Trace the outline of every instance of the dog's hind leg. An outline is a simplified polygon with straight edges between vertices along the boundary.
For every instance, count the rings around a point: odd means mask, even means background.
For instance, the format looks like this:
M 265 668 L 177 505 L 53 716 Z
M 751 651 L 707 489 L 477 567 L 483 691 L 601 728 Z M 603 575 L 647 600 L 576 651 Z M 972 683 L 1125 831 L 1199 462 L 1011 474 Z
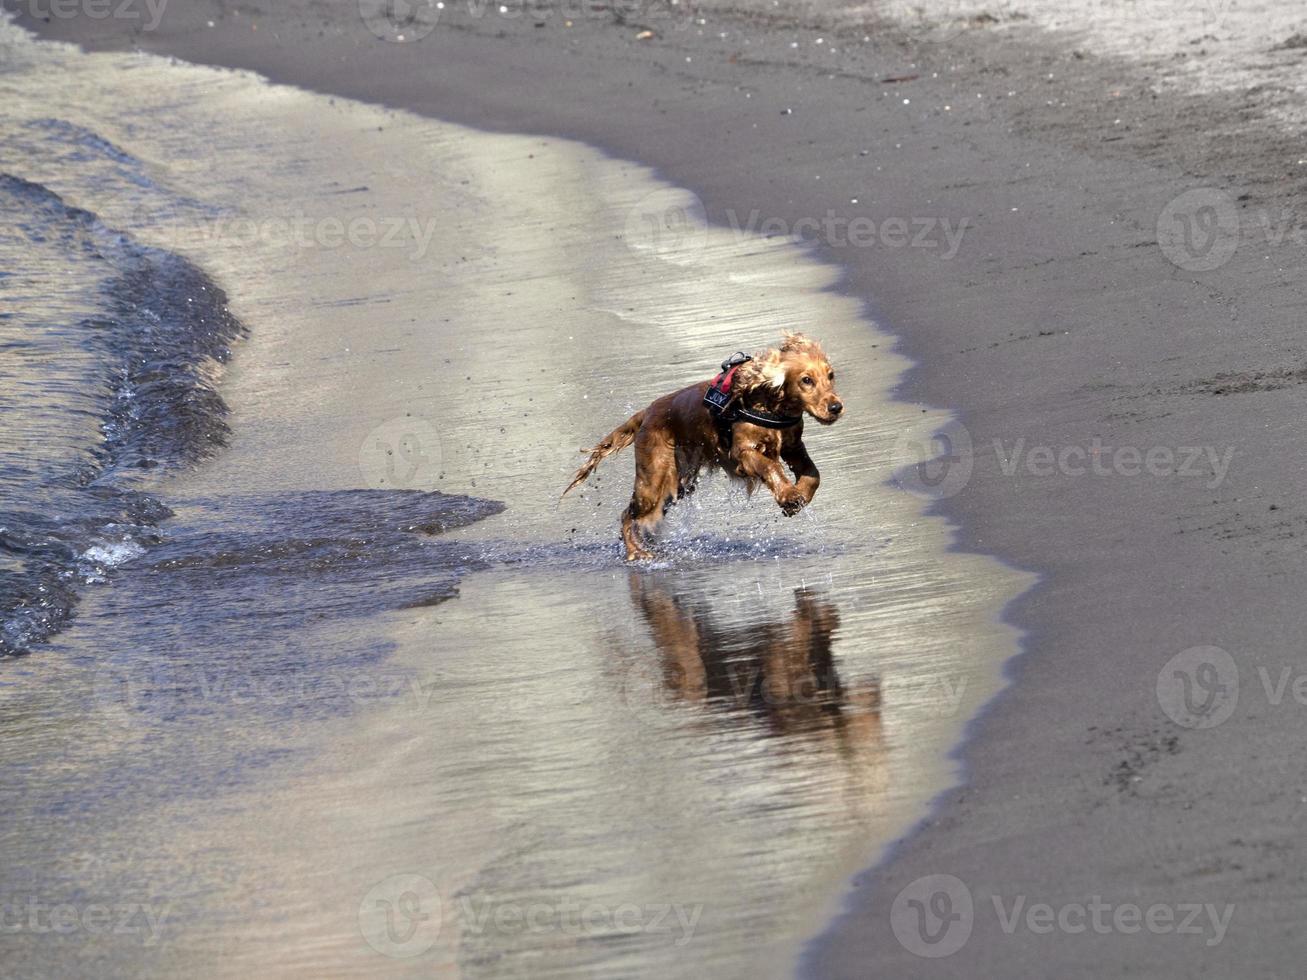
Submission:
M 631 502 L 623 516 L 622 535 L 626 550 L 626 561 L 653 558 L 652 554 L 645 546 L 646 537 L 656 527 L 668 506 L 676 500 L 678 485 L 676 460 L 673 446 L 664 439 L 643 431 L 635 441 L 636 466 L 635 485 Z

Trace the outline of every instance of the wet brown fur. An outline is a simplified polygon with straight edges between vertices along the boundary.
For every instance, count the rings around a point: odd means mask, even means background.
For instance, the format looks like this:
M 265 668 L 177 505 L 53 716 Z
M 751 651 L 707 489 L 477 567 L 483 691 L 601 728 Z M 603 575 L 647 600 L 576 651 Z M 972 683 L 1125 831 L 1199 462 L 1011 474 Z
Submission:
M 785 515 L 792 516 L 812 501 L 821 479 L 802 441 L 803 422 L 787 429 L 770 429 L 739 421 L 732 426 L 729 448 L 722 445 L 715 422 L 702 402 L 710 381 L 702 381 L 659 398 L 622 424 L 588 452 L 589 456 L 563 494 L 587 479 L 603 459 L 634 443 L 636 454 L 635 486 L 631 502 L 623 514 L 622 533 L 628 561 L 653 557 L 645 542 L 668 508 L 678 499 L 692 492 L 704 466 L 715 466 L 748 483 L 750 492 L 760 483 L 768 487 Z M 780 346 L 763 351 L 738 369 L 732 387 L 733 403 L 778 414 L 809 415 L 824 425 L 834 424 L 843 408 L 834 388 L 834 372 L 819 343 L 801 334 L 786 333 Z M 782 462 L 795 474 L 793 483 L 786 475 Z

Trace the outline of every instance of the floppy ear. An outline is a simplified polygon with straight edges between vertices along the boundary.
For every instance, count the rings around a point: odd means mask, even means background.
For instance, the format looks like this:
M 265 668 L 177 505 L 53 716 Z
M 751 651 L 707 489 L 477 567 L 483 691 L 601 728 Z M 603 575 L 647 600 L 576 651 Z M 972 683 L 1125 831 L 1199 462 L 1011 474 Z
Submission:
M 783 338 L 780 350 L 784 352 L 802 353 L 823 360 L 825 356 L 819 343 L 803 333 L 785 330 L 783 334 Z
M 736 376 L 739 389 L 741 393 L 767 387 L 778 390 L 784 387 L 786 379 L 786 370 L 780 351 L 773 348 L 757 355 L 750 361 L 741 366 Z
M 778 360 L 773 364 L 767 365 L 763 367 L 761 375 L 763 382 L 771 387 L 779 390 L 784 387 L 786 380 L 786 369 L 783 361 Z

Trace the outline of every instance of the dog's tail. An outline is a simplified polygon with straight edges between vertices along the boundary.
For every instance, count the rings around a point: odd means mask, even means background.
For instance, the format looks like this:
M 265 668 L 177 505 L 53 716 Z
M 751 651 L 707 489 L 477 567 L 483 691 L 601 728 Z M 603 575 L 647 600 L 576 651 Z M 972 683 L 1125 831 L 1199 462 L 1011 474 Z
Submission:
M 628 446 L 634 441 L 636 435 L 642 424 L 646 410 L 641 410 L 632 416 L 624 423 L 605 437 L 600 443 L 591 449 L 582 449 L 581 452 L 589 454 L 589 458 L 576 473 L 572 481 L 564 491 L 563 496 L 591 475 L 602 460 Z

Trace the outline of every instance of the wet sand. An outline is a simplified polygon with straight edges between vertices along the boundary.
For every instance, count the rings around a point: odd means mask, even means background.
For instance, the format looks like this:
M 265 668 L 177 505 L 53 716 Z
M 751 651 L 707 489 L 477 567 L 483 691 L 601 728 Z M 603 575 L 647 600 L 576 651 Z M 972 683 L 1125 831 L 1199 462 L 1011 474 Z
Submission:
M 967 784 L 939 799 L 931 818 L 859 882 L 846 919 L 810 953 L 814 976 L 1019 974 L 1102 975 L 1284 974 L 1301 958 L 1298 837 L 1302 790 L 1286 759 L 1301 722 L 1297 703 L 1267 701 L 1255 672 L 1297 664 L 1296 571 L 1304 518 L 1296 493 L 1302 249 L 1292 237 L 1268 240 L 1258 216 L 1301 207 L 1295 137 L 1245 117 L 1240 96 L 1153 95 L 1148 80 L 1111 58 L 1071 58 L 1065 46 L 978 36 L 933 49 L 887 40 L 834 46 L 827 31 L 747 18 L 665 31 L 655 46 L 606 18 L 536 28 L 527 20 L 460 23 L 411 45 L 384 45 L 359 29 L 351 4 L 332 15 L 285 5 L 223 14 L 175 2 L 152 35 L 69 24 L 47 28 L 94 44 L 139 45 L 193 60 L 255 67 L 274 78 L 486 127 L 575 136 L 649 164 L 698 194 L 719 227 L 758 211 L 786 223 L 847 209 L 854 197 L 878 216 L 971 218 L 974 231 L 949 263 L 907 247 L 832 247 L 828 253 L 850 271 L 844 289 L 875 301 L 877 313 L 919 365 L 902 390 L 906 396 L 959 409 L 978 450 L 969 483 L 940 507 L 960 524 L 963 545 L 1041 572 L 1043 581 L 1008 614 L 1030 637 L 1010 689 L 974 726 L 963 756 Z M 990 895 L 1060 905 L 1074 900 L 1234 904 L 1235 916 L 1219 945 L 1200 935 L 1006 933 L 991 913 Z M 1207 446 L 1236 452 L 1225 478 L 1121 472 L 1005 472 L 1000 460 L 1017 442 L 1052 448 Z M 945 959 L 918 959 L 891 932 L 890 906 L 903 887 L 925 874 L 954 874 L 974 891 L 979 915 L 963 952 Z M 1157 703 L 1158 673 L 1177 652 L 1205 644 L 1231 651 L 1248 692 L 1231 719 L 1209 730 L 1178 726 Z M 1239 199 L 1239 248 L 1223 267 L 1205 271 L 1176 266 L 1158 246 L 1158 219 L 1178 193 L 1203 184 Z

